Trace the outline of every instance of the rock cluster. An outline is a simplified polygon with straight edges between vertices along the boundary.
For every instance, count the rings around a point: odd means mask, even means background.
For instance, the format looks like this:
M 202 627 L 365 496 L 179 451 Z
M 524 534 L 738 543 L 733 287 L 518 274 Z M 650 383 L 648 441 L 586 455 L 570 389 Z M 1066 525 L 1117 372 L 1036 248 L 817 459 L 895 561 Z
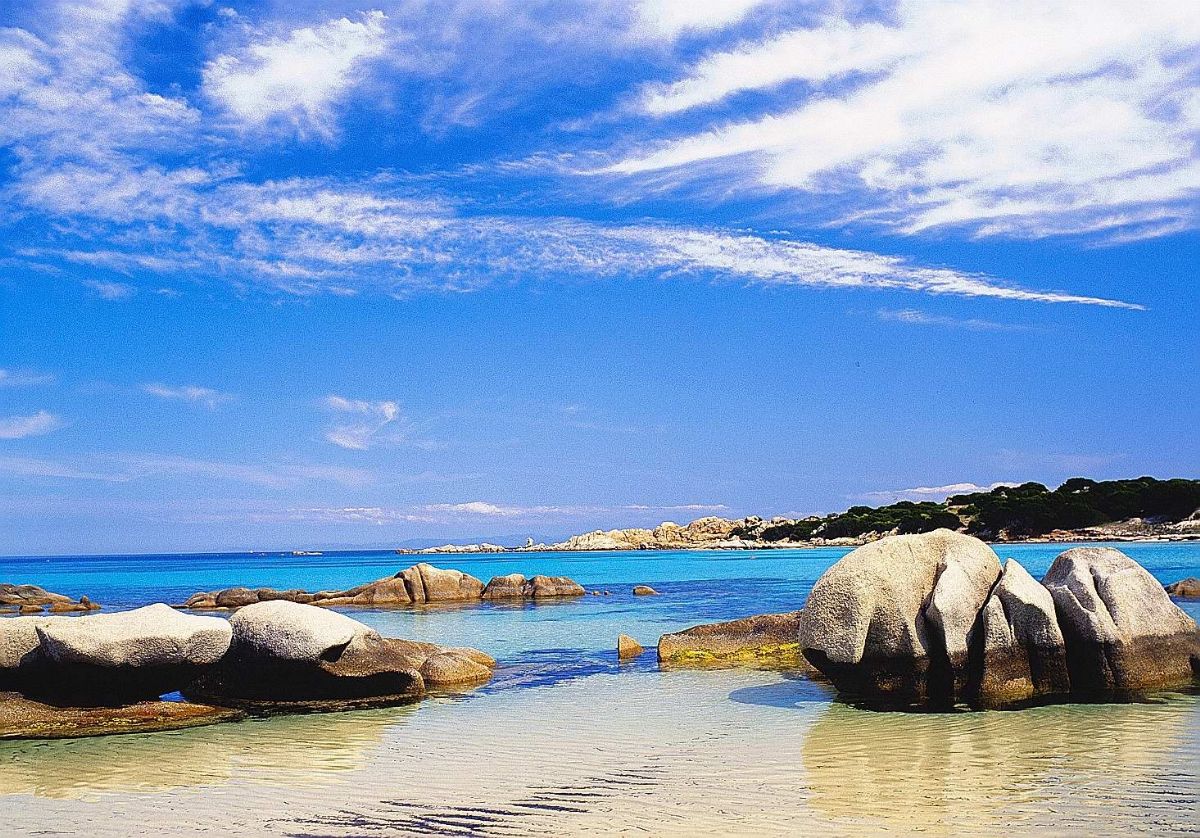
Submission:
M 47 616 L 0 619 L 0 691 L 0 730 L 13 735 L 34 735 L 40 730 L 63 736 L 76 727 L 80 735 L 180 727 L 237 717 L 243 708 L 258 712 L 292 712 L 392 704 L 421 697 L 429 687 L 446 688 L 488 681 L 496 661 L 479 651 L 383 637 L 365 625 L 336 612 L 281 600 L 246 605 L 230 619 L 186 614 L 160 603 L 128 611 L 77 617 Z M 200 704 L 161 708 L 160 696 L 179 691 Z
M 455 570 L 438 568 L 426 563 L 419 563 L 392 576 L 342 591 L 309 592 L 297 589 L 283 590 L 238 587 L 192 595 L 181 607 L 198 610 L 232 609 L 263 602 L 281 601 L 325 607 L 344 606 L 387 607 L 400 605 L 488 600 L 540 598 L 584 595 L 584 588 L 566 577 L 535 576 L 529 580 L 519 573 L 495 577 L 487 585 L 471 575 Z
M 258 603 L 244 607 L 231 617 L 232 640 L 227 655 L 183 690 L 187 697 L 213 704 L 260 710 L 311 710 L 384 705 L 408 701 L 423 695 L 427 686 L 448 686 L 488 681 L 495 661 L 474 649 L 449 649 L 430 644 L 385 638 L 367 626 L 344 615 L 296 603 L 280 600 Z
M 76 601 L 65 595 L 49 592 L 42 588 L 34 585 L 18 585 L 3 583 L 0 587 L 0 611 L 16 611 L 22 614 L 37 614 L 47 610 L 53 613 L 85 612 L 99 609 L 100 606 L 92 602 L 85 595 Z
M 867 703 L 893 705 L 1006 707 L 1055 696 L 1103 697 L 1189 683 L 1200 670 L 1200 629 L 1176 607 L 1151 575 L 1125 555 L 1110 548 L 1076 548 L 1059 555 L 1039 585 L 1016 561 L 1009 559 L 1002 568 L 992 549 L 976 539 L 944 529 L 926 534 L 889 537 L 855 550 L 833 565 L 815 584 L 800 622 L 799 639 L 804 655 L 844 693 Z
M 696 626 L 679 632 L 661 635 L 658 645 L 658 658 L 660 662 L 676 665 L 702 665 L 726 662 L 750 662 L 771 663 L 808 668 L 808 664 L 800 653 L 798 634 L 802 611 L 779 614 L 764 614 L 736 620 Z

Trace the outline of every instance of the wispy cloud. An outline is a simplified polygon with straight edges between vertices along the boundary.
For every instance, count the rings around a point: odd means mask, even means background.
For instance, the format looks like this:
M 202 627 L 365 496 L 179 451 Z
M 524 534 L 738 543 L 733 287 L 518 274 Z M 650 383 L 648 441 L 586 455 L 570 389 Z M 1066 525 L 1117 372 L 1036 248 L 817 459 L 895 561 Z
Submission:
M 483 501 L 471 501 L 456 503 L 439 503 L 394 507 L 368 506 L 334 507 L 299 507 L 268 514 L 277 519 L 326 523 L 359 523 L 382 524 L 401 522 L 437 524 L 447 524 L 492 521 L 525 521 L 564 520 L 651 513 L 666 515 L 681 512 L 697 514 L 717 514 L 727 511 L 728 507 L 720 504 L 689 504 L 660 506 L 636 504 L 620 505 L 523 505 L 500 504 Z
M 36 372 L 28 370 L 17 370 L 0 368 L 0 388 L 7 387 L 27 387 L 51 384 L 57 379 L 53 374 Z
M 132 296 L 136 292 L 134 286 L 125 283 L 97 280 L 88 280 L 83 283 L 102 299 L 113 301 L 126 299 Z
M 366 450 L 379 443 L 401 441 L 404 437 L 404 432 L 384 433 L 385 429 L 402 419 L 399 404 L 394 401 L 371 401 L 352 399 L 337 395 L 330 395 L 322 402 L 325 408 L 336 413 L 363 416 L 361 421 L 340 422 L 327 429 L 325 433 L 326 440 L 342 448 L 353 450 Z
M 725 115 L 708 120 L 706 129 L 641 144 L 605 171 L 630 175 L 673 170 L 680 176 L 713 177 L 712 164 L 724 161 L 729 179 L 767 190 L 789 189 L 816 195 L 838 193 L 858 199 L 857 222 L 882 223 L 910 235 L 934 228 L 962 228 L 981 236 L 1037 237 L 1068 234 L 1143 238 L 1196 227 L 1200 177 L 1195 140 L 1200 127 L 1200 99 L 1196 92 L 1200 19 L 1191 0 L 1164 0 L 1149 5 L 1065 0 L 1025 9 L 995 0 L 975 0 L 949 5 L 901 0 L 884 20 L 861 15 L 853 5 L 830 4 L 824 21 L 707 55 L 683 79 L 642 89 L 639 103 L 648 114 L 658 116 L 716 105 L 742 90 L 755 89 L 770 99 L 769 113 L 729 124 Z
M 157 383 L 142 384 L 142 390 L 147 393 L 163 399 L 184 401 L 203 406 L 211 410 L 222 404 L 230 401 L 234 398 L 232 394 L 221 392 L 211 388 L 192 385 L 188 385 L 173 387 Z
M 331 483 L 348 487 L 362 487 L 375 481 L 375 475 L 367 470 L 332 465 L 287 463 L 263 465 L 150 453 L 95 453 L 72 457 L 40 458 L 0 456 L 0 474 L 122 483 L 165 477 L 184 477 L 238 483 L 273 489 L 293 489 L 308 483 Z
M 635 31 L 653 38 L 674 39 L 683 34 L 719 30 L 739 21 L 756 8 L 767 4 L 768 0 L 705 0 L 699 3 L 692 0 L 639 0 L 635 7 L 636 17 Z
M 365 62 L 382 54 L 386 47 L 385 30 L 386 17 L 381 11 L 371 11 L 354 20 L 343 17 L 315 26 L 295 29 L 285 38 L 264 36 L 258 32 L 253 32 L 251 42 L 236 54 L 221 55 L 209 63 L 203 70 L 204 87 L 208 95 L 234 118 L 251 127 L 282 123 L 293 131 L 314 132 L 327 137 L 333 133 L 332 110 L 359 79 Z
M 52 432 L 64 426 L 64 421 L 57 416 L 45 410 L 41 410 L 31 415 L 0 418 L 0 440 L 13 440 L 44 435 Z
M 875 313 L 880 320 L 903 323 L 912 325 L 933 326 L 976 331 L 1026 331 L 1032 328 L 1024 324 L 1006 323 L 976 318 L 959 318 L 934 314 L 917 309 L 880 309 Z
M 997 488 L 1016 486 L 1020 484 L 1009 482 L 997 482 L 987 485 L 980 485 L 968 482 L 962 482 L 940 486 L 918 487 L 870 492 L 855 496 L 859 499 L 869 500 L 881 503 L 889 503 L 901 500 L 943 500 L 952 495 L 991 491 Z

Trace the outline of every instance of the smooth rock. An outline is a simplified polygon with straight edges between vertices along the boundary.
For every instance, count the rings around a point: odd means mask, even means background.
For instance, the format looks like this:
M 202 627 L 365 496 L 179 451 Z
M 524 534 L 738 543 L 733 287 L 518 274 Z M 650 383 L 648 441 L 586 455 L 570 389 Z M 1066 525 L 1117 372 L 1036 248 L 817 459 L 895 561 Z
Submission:
M 741 619 L 697 626 L 678 632 L 665 634 L 660 637 L 657 650 L 659 662 L 677 665 L 704 665 L 723 662 L 736 663 L 771 663 L 807 669 L 812 667 L 801 654 L 799 642 L 799 627 L 803 611 L 780 614 L 764 614 Z
M 1042 581 L 1052 594 L 1066 643 L 1072 690 L 1081 693 L 1102 694 L 1180 686 L 1191 682 L 1200 671 L 1200 633 L 1195 622 L 1177 607 L 1150 573 L 1117 549 L 1098 547 L 1080 547 L 1066 551 L 1056 558 Z
M 33 625 L 39 639 L 37 676 L 22 684 L 22 690 L 40 699 L 83 705 L 114 705 L 157 696 L 178 690 L 222 657 L 230 645 L 231 631 L 229 623 L 221 618 L 185 615 L 166 605 L 156 604 L 129 611 L 40 621 Z
M 437 568 L 427 563 L 420 563 L 400 573 L 407 586 L 412 601 L 417 603 L 477 600 L 481 598 L 484 587 L 483 583 L 474 577 L 457 570 Z
M 369 627 L 340 613 L 282 600 L 277 600 L 245 606 L 230 618 L 233 636 L 230 652 L 257 658 L 314 663 L 324 658 L 334 657 L 357 636 L 374 632 Z
M 659 593 L 653 588 L 647 585 L 635 585 L 632 589 L 632 594 L 638 596 L 659 595 Z
M 1191 599 L 1195 599 L 1200 598 L 1200 578 L 1190 577 L 1170 584 L 1165 587 L 1166 592 L 1170 595 L 1178 598 Z
M 617 652 L 619 660 L 626 660 L 635 658 L 641 655 L 645 650 L 634 638 L 624 634 L 619 634 L 617 641 Z
M 830 567 L 816 582 L 805 606 L 798 637 L 805 656 L 844 693 L 864 701 L 888 704 L 921 704 L 950 705 L 962 699 L 969 690 L 969 652 L 978 616 L 1002 570 L 996 554 L 983 541 L 941 528 L 930 533 L 893 536 L 859 547 Z
M 1065 641 L 1058 624 L 1053 598 L 1048 590 L 1037 582 L 1019 563 L 1010 558 L 1005 564 L 1003 573 L 982 611 L 982 669 L 974 702 L 985 707 L 1005 707 L 1043 697 L 1068 694 L 1070 690 Z

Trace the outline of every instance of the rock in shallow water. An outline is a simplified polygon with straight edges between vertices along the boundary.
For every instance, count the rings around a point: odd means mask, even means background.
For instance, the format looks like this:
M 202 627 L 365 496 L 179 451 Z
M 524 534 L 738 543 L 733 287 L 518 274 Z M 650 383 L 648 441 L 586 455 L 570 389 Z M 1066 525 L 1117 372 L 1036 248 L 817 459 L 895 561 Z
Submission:
M 633 638 L 624 634 L 619 634 L 617 641 L 617 652 L 619 660 L 627 660 L 635 658 L 639 656 L 644 652 L 644 648 Z
M 944 529 L 923 534 L 894 536 L 860 547 L 838 561 L 817 580 L 806 604 L 798 636 L 805 655 L 841 692 L 860 698 L 898 704 L 952 704 L 970 692 L 969 652 L 978 616 L 1002 570 L 993 549 L 980 540 Z
M 1068 694 L 1070 689 L 1065 642 L 1056 617 L 1053 598 L 1048 590 L 1037 582 L 1019 563 L 1010 558 L 1005 564 L 1003 573 L 982 611 L 982 669 L 974 701 L 984 707 L 1005 707 L 1043 697 Z
M 1187 599 L 1200 599 L 1200 578 L 1190 577 L 1170 584 L 1164 587 L 1169 596 Z
M 1084 547 L 1068 550 L 1056 558 L 1042 581 L 1052 595 L 1066 644 L 1072 689 L 1078 693 L 1104 694 L 1115 691 L 1136 691 L 1182 685 L 1200 674 L 1200 633 L 1195 622 L 1170 601 L 1169 596 L 1149 572 L 1118 550 L 1099 547 Z
M 414 700 L 425 693 L 426 685 L 475 683 L 489 679 L 494 660 L 477 650 L 444 648 L 435 645 L 383 638 L 371 628 L 344 615 L 307 605 L 282 600 L 245 606 L 230 619 L 234 638 L 225 657 L 184 692 L 196 700 L 266 711 L 303 711 L 386 705 Z
M 660 662 L 678 665 L 701 665 L 725 662 L 734 663 L 775 663 L 787 666 L 811 667 L 800 652 L 799 627 L 803 612 L 797 611 L 780 614 L 764 614 L 736 620 L 696 626 L 682 631 L 661 636 L 658 645 L 658 658 Z
M 185 615 L 162 603 L 128 611 L 73 618 L 34 619 L 31 625 L 38 636 L 38 650 L 27 653 L 29 678 L 22 678 L 21 690 L 46 700 L 83 705 L 117 705 L 178 691 L 207 667 L 221 659 L 229 646 L 232 633 L 229 623 L 221 618 Z M 26 627 L 13 632 L 14 639 L 26 636 Z
M 0 694 L 0 739 L 57 739 L 174 730 L 240 720 L 245 714 L 235 709 L 183 702 L 163 701 L 146 701 L 118 707 L 63 707 L 44 704 L 11 692 Z

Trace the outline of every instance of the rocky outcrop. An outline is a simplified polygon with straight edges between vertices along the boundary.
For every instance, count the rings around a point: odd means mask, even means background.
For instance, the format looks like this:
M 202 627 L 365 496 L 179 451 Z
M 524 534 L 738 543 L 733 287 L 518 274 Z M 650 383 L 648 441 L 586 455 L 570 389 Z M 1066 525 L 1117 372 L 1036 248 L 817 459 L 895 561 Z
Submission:
M 221 659 L 230 645 L 231 631 L 229 623 L 221 618 L 184 615 L 166 605 L 158 604 L 132 610 L 84 617 L 36 620 L 31 624 L 38 638 L 37 650 L 26 653 L 31 665 L 22 668 L 31 676 L 21 687 L 28 693 L 60 703 L 80 705 L 123 704 L 142 699 L 152 699 L 180 689 L 209 666 Z M 13 632 L 18 653 L 28 630 L 23 627 Z
M 414 700 L 424 694 L 427 685 L 456 685 L 489 679 L 494 660 L 477 650 L 442 648 L 434 645 L 384 638 L 367 626 L 344 615 L 301 604 L 281 600 L 247 605 L 231 617 L 232 643 L 226 656 L 185 691 L 194 700 L 264 712 L 335 709 L 387 705 Z
M 1041 698 L 1070 693 L 1065 642 L 1057 621 L 1053 599 L 1049 591 L 1041 585 L 1015 560 L 1008 558 L 1002 575 L 982 611 L 982 666 L 974 702 L 985 707 L 1005 707 Z
M 425 563 L 420 563 L 389 577 L 342 591 L 309 592 L 295 589 L 282 591 L 265 588 L 253 589 L 240 587 L 211 592 L 197 592 L 179 607 L 188 609 L 203 610 L 231 609 L 262 602 L 281 601 L 325 607 L 388 607 L 414 604 L 462 602 L 489 600 L 539 598 L 583 595 L 585 590 L 567 577 L 534 576 L 530 580 L 519 574 L 496 577 L 486 586 L 473 576 L 456 570 L 441 569 Z
M 736 620 L 696 626 L 679 632 L 662 635 L 657 646 L 659 662 L 677 665 L 701 665 L 725 662 L 731 663 L 760 662 L 808 668 L 808 664 L 800 653 L 799 628 L 803 611 L 780 614 L 764 614 Z
M 1059 623 L 1066 641 L 1071 684 L 1076 693 L 1106 694 L 1111 692 L 1138 691 L 1187 684 L 1200 672 L 1200 633 L 1195 622 L 1171 602 L 1163 587 L 1143 568 L 1123 553 L 1111 548 L 1085 547 L 1070 549 L 1056 558 L 1042 581 L 1054 598 Z
M 1002 570 L 993 550 L 979 540 L 945 529 L 924 534 L 894 536 L 860 547 L 838 561 L 818 579 L 807 602 L 798 637 L 805 656 L 844 693 L 865 699 L 898 704 L 952 704 L 967 694 L 970 673 L 968 659 L 977 618 Z
M 532 599 L 555 597 L 582 596 L 587 592 L 583 587 L 566 576 L 553 577 L 541 575 L 528 579 L 522 574 L 515 573 L 504 576 L 493 577 L 484 589 L 482 595 L 482 599 L 493 600 Z
M 15 610 L 23 614 L 36 614 L 47 610 L 54 613 L 86 612 L 96 610 L 101 607 L 92 602 L 85 595 L 76 601 L 65 595 L 49 592 L 42 588 L 34 585 L 16 585 L 5 583 L 0 585 L 0 611 L 10 611 Z
M 1200 599 L 1200 578 L 1190 577 L 1165 586 L 1166 592 L 1171 596 L 1184 599 Z
M 619 634 L 617 641 L 617 652 L 619 660 L 630 660 L 640 656 L 645 650 L 635 639 L 625 634 Z
M 1200 675 L 1200 632 L 1149 573 L 1127 556 L 1110 548 L 1076 548 L 1059 555 L 1039 585 L 1016 561 L 1008 560 L 1001 575 L 995 554 L 983 542 L 944 530 L 927 534 L 887 538 L 854 551 L 826 571 L 813 587 L 798 633 L 805 656 L 850 698 L 872 705 L 942 707 L 964 703 L 982 707 L 1010 707 L 1067 695 L 1085 700 L 1185 685 Z
M 42 703 L 13 692 L 0 693 L 0 739 L 58 739 L 175 730 L 238 720 L 244 717 L 243 712 L 234 709 L 176 701 L 148 701 L 116 707 L 63 707 Z

